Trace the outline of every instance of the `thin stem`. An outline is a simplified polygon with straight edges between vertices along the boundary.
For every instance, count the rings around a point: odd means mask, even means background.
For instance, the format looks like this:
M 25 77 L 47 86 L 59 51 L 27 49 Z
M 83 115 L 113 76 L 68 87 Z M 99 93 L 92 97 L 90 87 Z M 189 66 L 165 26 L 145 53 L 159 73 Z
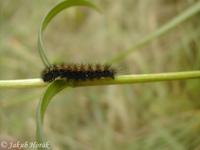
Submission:
M 37 78 L 38 79 L 27 79 L 11 80 L 0 80 L 0 88 L 31 88 L 40 87 L 44 87 L 44 86 L 48 84 L 46 83 L 44 83 L 41 79 Z
M 178 72 L 164 73 L 148 74 L 128 75 L 119 75 L 115 77 L 115 80 L 109 79 L 105 79 L 90 81 L 83 81 L 77 82 L 76 81 L 75 86 L 79 87 L 80 86 L 89 86 L 108 85 L 127 84 L 141 83 L 154 82 L 163 81 L 178 80 L 182 80 L 191 79 L 200 78 L 200 71 L 187 71 L 183 72 Z M 21 80 L 0 80 L 0 88 L 28 88 L 43 87 L 49 84 L 43 82 L 42 79 L 23 79 Z M 71 84 L 67 82 L 66 82 L 70 87 Z

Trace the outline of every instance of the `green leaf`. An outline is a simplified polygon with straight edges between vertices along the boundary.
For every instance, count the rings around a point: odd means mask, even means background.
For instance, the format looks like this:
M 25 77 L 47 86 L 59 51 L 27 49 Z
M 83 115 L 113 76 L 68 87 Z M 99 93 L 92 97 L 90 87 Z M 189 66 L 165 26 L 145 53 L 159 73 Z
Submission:
M 63 10 L 69 8 L 69 7 L 78 6 L 85 6 L 93 9 L 99 12 L 100 12 L 100 10 L 96 5 L 89 1 L 85 0 L 65 0 L 67 1 L 63 1 L 54 6 L 47 14 L 44 18 L 40 27 L 38 37 L 38 48 L 40 56 L 45 66 L 47 66 L 47 67 L 51 65 L 47 57 L 43 42 L 43 33 L 46 28 L 52 19 Z
M 54 81 L 52 84 L 51 83 L 48 87 L 39 103 L 37 108 L 36 119 L 36 123 L 37 127 L 36 132 L 36 136 L 37 142 L 42 143 L 46 141 L 45 138 L 43 128 L 43 123 L 44 117 L 47 107 L 51 100 L 57 93 L 61 91 L 67 86 L 66 82 L 64 82 L 60 80 L 58 80 Z
M 152 33 L 151 33 L 144 38 L 139 41 L 133 46 L 130 48 L 119 53 L 109 61 L 107 63 L 109 64 L 118 63 L 128 56 L 130 56 L 130 54 L 136 50 L 137 50 L 144 47 L 150 43 L 154 40 L 166 34 L 173 29 L 188 19 L 192 17 L 200 12 L 200 2 L 197 2 L 189 8 L 187 9 L 179 15 L 174 18 L 167 23 L 162 26 Z
M 67 1 L 63 1 L 54 6 L 47 14 L 44 18 L 40 27 L 38 38 L 38 48 L 40 56 L 45 66 L 47 66 L 47 67 L 51 65 L 49 61 L 45 52 L 45 50 L 43 42 L 43 33 L 46 28 L 52 19 L 59 13 L 63 10 L 74 6 L 85 6 L 93 9 L 97 11 L 99 11 L 99 9 L 92 3 L 86 0 L 65 0 Z M 46 142 L 43 129 L 43 123 L 44 117 L 47 107 L 51 100 L 56 94 L 64 89 L 69 83 L 68 84 L 65 82 L 57 80 L 58 81 L 54 81 L 47 89 L 39 104 L 38 103 L 36 118 L 37 125 L 36 134 L 37 141 L 40 143 Z M 46 149 L 44 148 L 38 148 L 41 149 Z

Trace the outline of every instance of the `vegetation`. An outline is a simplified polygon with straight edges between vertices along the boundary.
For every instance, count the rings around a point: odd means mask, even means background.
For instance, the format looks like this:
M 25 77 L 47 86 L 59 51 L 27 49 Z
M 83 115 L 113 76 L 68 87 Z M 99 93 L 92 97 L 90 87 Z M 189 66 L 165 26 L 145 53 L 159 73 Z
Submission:
M 45 113 L 47 107 L 52 97 L 69 85 L 63 82 L 57 81 L 48 87 L 38 106 L 37 115 L 37 130 L 38 140 L 43 141 L 42 121 L 45 114 L 44 128 L 47 139 L 52 145 L 53 149 L 180 149 L 200 149 L 199 141 L 198 128 L 199 91 L 200 83 L 199 79 L 193 80 L 172 81 L 163 83 L 139 84 L 130 85 L 133 83 L 196 78 L 200 78 L 200 54 L 198 41 L 199 37 L 199 21 L 200 3 L 193 1 L 174 1 L 154 0 L 150 2 L 133 0 L 113 2 L 106 0 L 104 1 L 96 1 L 103 12 L 102 16 L 86 8 L 74 8 L 54 18 L 52 24 L 48 24 L 50 19 L 43 22 L 39 35 L 39 51 L 44 64 L 48 66 L 49 62 L 44 50 L 42 38 L 42 31 L 48 26 L 45 38 L 48 55 L 55 62 L 96 62 L 110 62 L 118 68 L 120 74 L 134 74 L 132 75 L 119 75 L 115 81 L 103 80 L 96 82 L 87 82 L 76 85 L 122 84 L 129 83 L 129 85 L 76 88 L 78 89 L 67 88 L 66 92 L 59 94 Z M 51 5 L 55 5 L 53 1 L 45 2 L 34 1 L 30 6 L 26 1 L 20 0 L 15 4 L 11 1 L 0 1 L 0 23 L 1 27 L 0 50 L 0 61 L 1 79 L 33 78 L 38 77 L 43 67 L 40 63 L 40 58 L 36 52 L 37 32 L 41 18 Z M 1 119 L 0 130 L 3 138 L 8 135 L 21 141 L 33 141 L 35 135 L 34 131 L 35 125 L 34 113 L 41 93 L 41 89 L 6 90 L 1 89 L 0 93 Z M 31 79 L 27 80 L 0 80 L 0 87 L 40 87 L 47 86 L 39 79 Z M 63 2 L 63 6 L 68 4 L 94 6 L 82 0 L 72 1 Z M 64 7 L 57 7 L 50 18 L 55 16 Z M 159 74 L 148 74 L 157 72 Z

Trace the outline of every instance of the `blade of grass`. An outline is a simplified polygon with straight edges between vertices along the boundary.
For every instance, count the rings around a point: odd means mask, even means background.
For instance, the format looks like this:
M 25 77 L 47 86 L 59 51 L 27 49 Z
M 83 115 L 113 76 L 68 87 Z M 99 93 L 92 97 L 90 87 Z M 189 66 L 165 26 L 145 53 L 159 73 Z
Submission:
M 138 49 L 142 48 L 154 40 L 166 34 L 180 24 L 200 12 L 200 2 L 196 2 L 195 4 L 173 19 L 158 29 L 141 40 L 136 44 L 132 47 L 120 53 L 119 53 L 114 57 L 107 62 L 109 64 L 117 63 L 118 62 L 122 61 L 125 57 L 129 56 L 132 52 Z
M 59 80 L 56 81 L 49 85 L 42 98 L 39 103 L 37 108 L 36 119 L 36 123 L 37 127 L 36 132 L 36 138 L 38 143 L 42 143 L 46 142 L 43 129 L 43 123 L 44 117 L 47 107 L 51 100 L 55 95 L 66 87 L 66 83 L 61 81 L 57 81 Z M 39 148 L 42 149 L 44 148 Z
M 44 18 L 40 27 L 38 37 L 38 48 L 40 56 L 45 66 L 47 67 L 51 65 L 47 57 L 43 42 L 43 33 L 46 28 L 52 19 L 59 13 L 63 10 L 69 8 L 69 7 L 78 6 L 85 6 L 93 9 L 99 12 L 100 12 L 96 5 L 89 1 L 85 0 L 65 0 L 67 1 L 63 1 L 54 6 L 47 14 Z

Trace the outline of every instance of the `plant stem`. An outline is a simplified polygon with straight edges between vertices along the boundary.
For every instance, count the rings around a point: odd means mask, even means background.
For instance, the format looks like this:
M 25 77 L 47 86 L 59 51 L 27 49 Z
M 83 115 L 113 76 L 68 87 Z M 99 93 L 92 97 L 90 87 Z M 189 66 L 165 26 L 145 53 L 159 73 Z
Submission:
M 45 87 L 43 86 L 48 85 L 41 80 L 42 79 L 37 78 L 35 79 L 27 79 L 11 80 L 0 80 L 0 88 L 30 88 L 41 87 Z
M 127 75 L 119 75 L 115 77 L 115 80 L 109 79 L 105 79 L 89 81 L 83 81 L 77 82 L 73 85 L 76 86 L 89 86 L 108 85 L 127 84 L 141 83 L 152 82 L 164 81 L 177 80 L 182 80 L 191 79 L 200 78 L 200 71 L 187 71 L 183 72 L 177 72 L 165 73 L 147 74 Z M 0 80 L 0 88 L 28 88 L 43 87 L 49 84 L 42 81 L 42 79 L 37 78 L 39 79 L 31 79 L 11 80 Z M 70 86 L 71 85 L 69 82 L 65 82 Z

